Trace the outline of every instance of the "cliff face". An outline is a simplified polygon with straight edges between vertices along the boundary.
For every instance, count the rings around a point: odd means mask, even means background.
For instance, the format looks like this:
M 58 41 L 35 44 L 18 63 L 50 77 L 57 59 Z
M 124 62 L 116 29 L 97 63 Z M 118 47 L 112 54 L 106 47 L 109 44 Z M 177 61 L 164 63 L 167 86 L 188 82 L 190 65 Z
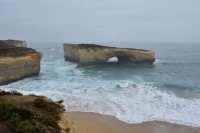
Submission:
M 76 45 L 72 44 L 64 44 L 64 50 L 65 56 L 64 54 L 65 60 L 67 60 L 76 62 L 83 65 L 94 64 L 105 63 L 110 59 L 108 58 L 117 57 L 119 62 L 129 62 L 137 64 L 143 64 L 152 65 L 155 60 L 154 52 L 146 50 L 136 49 L 122 48 L 108 47 L 99 45 L 87 44 L 80 44 Z
M 26 77 L 38 74 L 40 71 L 40 61 L 42 57 L 42 54 L 34 50 L 34 49 L 22 47 L 16 47 L 13 42 L 11 46 L 7 41 L 8 44 L 2 43 L 0 40 L 0 84 L 3 84 L 20 79 Z M 16 44 L 18 45 L 18 41 Z

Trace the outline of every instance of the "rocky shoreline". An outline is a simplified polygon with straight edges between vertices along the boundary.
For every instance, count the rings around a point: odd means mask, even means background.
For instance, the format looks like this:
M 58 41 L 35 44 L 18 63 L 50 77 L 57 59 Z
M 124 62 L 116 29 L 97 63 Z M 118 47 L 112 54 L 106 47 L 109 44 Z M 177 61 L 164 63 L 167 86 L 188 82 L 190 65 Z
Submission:
M 62 100 L 56 102 L 43 96 L 37 96 L 33 94 L 29 95 L 23 95 L 16 91 L 7 92 L 0 90 L 0 132 L 9 133 L 17 132 L 18 133 L 80 133 L 79 128 L 84 133 L 99 133 L 97 132 L 114 133 L 128 132 L 149 133 L 177 133 L 181 132 L 186 133 L 196 133 L 200 131 L 200 129 L 198 128 L 181 125 L 158 121 L 141 123 L 142 124 L 131 124 L 125 123 L 111 116 L 101 115 L 94 113 L 72 112 L 66 114 L 64 106 L 62 104 Z M 40 62 L 43 54 L 31 48 L 26 48 L 27 45 L 25 41 L 5 40 L 7 41 L 0 41 L 0 85 L 9 83 L 30 76 L 39 74 L 40 70 Z M 155 60 L 155 54 L 151 51 L 138 49 L 120 48 L 110 47 L 98 45 L 82 44 L 75 45 L 71 44 L 64 44 L 65 60 L 70 60 L 82 65 L 98 64 L 105 63 L 111 58 L 115 56 L 118 58 L 118 62 L 128 62 L 136 64 L 152 65 Z
M 27 48 L 27 44 L 25 41 L 13 40 L 0 40 L 0 85 L 9 83 L 23 78 L 35 75 L 38 75 L 40 71 L 40 62 L 43 54 L 31 48 Z M 80 65 L 93 65 L 107 63 L 108 60 L 113 57 L 117 57 L 118 58 L 118 62 L 130 62 L 136 64 L 148 65 L 152 65 L 155 60 L 155 53 L 151 51 L 147 50 L 136 49 L 124 48 L 120 48 L 110 47 L 92 44 L 76 44 L 78 45 L 70 44 L 64 44 L 64 54 L 65 60 L 78 62 L 77 63 Z
M 43 96 L 29 95 L 24 95 L 16 91 L 7 92 L 0 90 L 0 132 L 7 133 L 14 133 L 12 132 L 19 133 L 79 133 L 79 132 L 75 125 L 67 118 L 64 107 L 61 103 L 63 101 L 55 102 Z M 27 45 L 25 41 L 13 40 L 0 40 L 0 85 L 7 84 L 14 81 L 19 80 L 23 78 L 39 74 L 40 70 L 40 62 L 43 54 L 31 48 L 27 48 Z

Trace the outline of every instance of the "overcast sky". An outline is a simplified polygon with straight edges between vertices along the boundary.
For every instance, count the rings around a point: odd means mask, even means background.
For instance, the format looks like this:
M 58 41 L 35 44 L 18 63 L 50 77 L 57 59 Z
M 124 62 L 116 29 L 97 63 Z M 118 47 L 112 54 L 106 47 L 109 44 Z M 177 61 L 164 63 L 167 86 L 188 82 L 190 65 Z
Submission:
M 0 39 L 20 39 L 28 41 L 45 42 L 85 42 L 89 43 L 94 42 L 200 42 L 200 0 L 0 0 Z

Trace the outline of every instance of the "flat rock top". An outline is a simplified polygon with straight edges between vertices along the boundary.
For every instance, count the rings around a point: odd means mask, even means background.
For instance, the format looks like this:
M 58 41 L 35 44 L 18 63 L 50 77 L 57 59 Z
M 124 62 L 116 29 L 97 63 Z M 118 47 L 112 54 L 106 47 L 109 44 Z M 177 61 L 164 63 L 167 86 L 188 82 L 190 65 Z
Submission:
M 110 48 L 117 48 L 115 47 L 111 47 L 99 45 L 93 44 L 78 44 L 77 46 L 80 48 L 97 48 L 101 49 Z
M 27 43 L 25 41 L 17 40 L 0 40 L 0 44 L 13 45 L 14 45 L 18 43 Z
M 38 53 L 37 51 L 31 48 L 20 47 L 16 47 L 8 44 L 2 43 L 0 41 L 0 57 L 18 57 L 25 56 L 29 54 Z
M 100 45 L 94 44 L 69 44 L 65 43 L 64 45 L 68 46 L 67 45 L 78 47 L 80 49 L 89 49 L 96 50 L 99 49 L 99 50 L 103 49 L 101 50 L 106 49 L 116 49 L 131 50 L 135 50 L 146 51 L 150 51 L 148 50 L 139 49 L 129 48 L 124 48 L 112 47 Z

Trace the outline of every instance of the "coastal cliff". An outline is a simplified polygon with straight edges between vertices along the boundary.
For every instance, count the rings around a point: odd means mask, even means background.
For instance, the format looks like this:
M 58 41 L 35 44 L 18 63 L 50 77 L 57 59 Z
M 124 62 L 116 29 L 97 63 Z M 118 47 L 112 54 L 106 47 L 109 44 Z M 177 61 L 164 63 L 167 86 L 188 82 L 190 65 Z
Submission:
M 155 60 L 155 53 L 151 51 L 147 50 L 136 49 L 124 48 L 109 47 L 105 46 L 90 44 L 65 44 L 67 43 L 63 44 L 64 50 L 64 54 L 65 60 L 77 62 L 80 66 L 81 65 L 100 64 L 105 63 L 111 58 L 113 57 L 117 57 L 118 58 L 118 62 L 130 62 L 135 64 L 139 64 L 152 65 Z
M 40 63 L 42 56 L 42 54 L 33 49 L 29 48 L 28 47 L 27 49 L 24 41 L 16 41 L 16 45 L 13 40 L 11 41 L 0 41 L 0 84 L 4 84 L 30 76 L 39 74 L 40 70 Z
M 0 90 L 0 132 L 3 133 L 80 133 L 77 128 L 72 121 L 67 118 L 64 107 L 61 103 L 62 101 L 55 102 L 43 96 L 29 95 L 23 95 L 17 91 L 13 91 L 9 92 L 3 91 Z

